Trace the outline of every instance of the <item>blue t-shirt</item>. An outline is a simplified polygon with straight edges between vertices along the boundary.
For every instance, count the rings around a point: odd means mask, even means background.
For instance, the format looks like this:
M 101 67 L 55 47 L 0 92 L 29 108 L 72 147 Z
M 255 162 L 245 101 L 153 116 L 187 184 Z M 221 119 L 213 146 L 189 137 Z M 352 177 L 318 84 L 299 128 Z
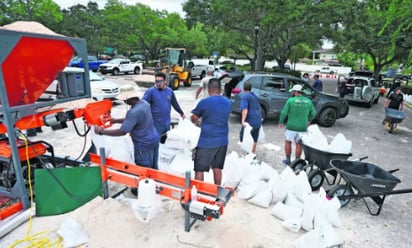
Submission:
M 194 114 L 201 118 L 201 133 L 198 142 L 198 147 L 203 148 L 216 148 L 228 144 L 228 136 L 229 128 L 228 124 L 229 118 L 231 111 L 231 103 L 226 97 L 214 95 L 208 97 L 201 100 L 192 112 Z
M 319 92 L 323 91 L 323 82 L 320 80 L 318 79 L 314 81 L 313 86 L 315 90 Z
M 141 100 L 132 107 L 127 113 L 125 119 L 121 125 L 121 129 L 125 132 L 130 133 L 134 146 L 135 151 L 147 151 L 153 149 L 159 142 L 159 135 L 153 124 L 153 122 L 150 109 L 150 105 L 145 101 Z
M 246 93 L 242 96 L 241 103 L 241 110 L 248 109 L 248 112 L 245 121 L 249 123 L 253 128 L 260 128 L 262 123 L 261 119 L 262 119 L 259 101 L 257 97 L 253 92 L 248 92 L 250 93 Z
M 143 99 L 147 101 L 150 105 L 152 115 L 154 124 L 156 128 L 160 135 L 166 132 L 170 129 L 170 123 L 171 119 L 170 114 L 172 106 L 180 115 L 183 115 L 183 112 L 177 101 L 174 93 L 172 89 L 168 87 L 164 89 L 158 89 L 157 87 L 153 86 L 146 91 L 143 97 Z

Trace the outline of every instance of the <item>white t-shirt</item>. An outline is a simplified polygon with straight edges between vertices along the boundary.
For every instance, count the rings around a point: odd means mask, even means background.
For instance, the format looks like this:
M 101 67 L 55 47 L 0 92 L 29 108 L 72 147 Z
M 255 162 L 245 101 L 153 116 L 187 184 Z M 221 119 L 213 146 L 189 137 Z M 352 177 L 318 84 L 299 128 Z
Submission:
M 208 83 L 210 79 L 215 78 L 212 76 L 207 76 L 205 77 L 201 80 L 200 85 L 202 87 L 202 91 L 201 92 L 199 95 L 198 99 L 205 98 L 209 96 L 208 91 Z

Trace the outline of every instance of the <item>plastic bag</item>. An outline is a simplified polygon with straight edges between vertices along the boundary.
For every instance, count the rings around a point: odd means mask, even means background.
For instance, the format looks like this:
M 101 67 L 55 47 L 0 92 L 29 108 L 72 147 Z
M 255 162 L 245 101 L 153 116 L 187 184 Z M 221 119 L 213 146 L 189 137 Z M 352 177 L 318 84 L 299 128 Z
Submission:
M 57 234 L 62 237 L 63 241 L 63 247 L 66 248 L 77 247 L 82 245 L 88 242 L 89 238 L 87 234 L 80 224 L 75 220 L 72 218 L 66 218 L 63 222 L 60 227 L 57 231 Z

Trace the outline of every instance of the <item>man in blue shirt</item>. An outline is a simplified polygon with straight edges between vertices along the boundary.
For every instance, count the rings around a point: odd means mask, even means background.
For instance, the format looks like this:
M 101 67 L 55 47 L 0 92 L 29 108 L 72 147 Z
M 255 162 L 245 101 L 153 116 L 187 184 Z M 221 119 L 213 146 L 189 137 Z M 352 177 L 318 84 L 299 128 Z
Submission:
M 117 129 L 104 129 L 101 127 L 95 126 L 95 132 L 100 135 L 121 136 L 130 133 L 134 146 L 134 159 L 136 165 L 142 166 L 154 169 L 158 169 L 157 163 L 158 159 L 156 152 L 158 148 L 159 136 L 154 126 L 150 110 L 150 106 L 146 101 L 138 99 L 140 98 L 134 95 L 125 98 L 125 103 L 132 106 L 131 108 L 127 113 L 125 118 L 117 119 L 112 119 L 112 123 L 122 123 L 121 127 Z
M 150 105 L 153 119 L 155 127 L 161 137 L 159 142 L 164 143 L 166 139 L 166 134 L 170 128 L 171 116 L 170 118 L 171 110 L 171 106 L 179 113 L 182 118 L 186 118 L 178 102 L 172 89 L 167 86 L 166 75 L 162 72 L 157 72 L 155 75 L 155 85 L 147 90 L 143 96 L 143 100 L 147 101 Z
M 252 137 L 254 142 L 252 148 L 252 153 L 256 154 L 257 141 L 259 137 L 259 133 L 262 123 L 262 119 L 260 105 L 259 101 L 256 95 L 251 91 L 252 87 L 251 83 L 247 81 L 244 84 L 243 88 L 244 94 L 241 100 L 241 108 L 242 112 L 241 119 L 241 123 L 242 127 L 240 133 L 240 141 L 243 142 L 244 129 L 246 126 L 246 121 L 252 128 L 250 133 Z
M 204 172 L 208 171 L 212 168 L 214 176 L 214 183 L 217 185 L 221 185 L 222 175 L 221 171 L 224 165 L 228 144 L 228 139 L 229 127 L 228 123 L 231 110 L 231 103 L 227 98 L 221 95 L 221 85 L 218 79 L 213 78 L 209 80 L 208 89 L 209 97 L 202 99 L 192 111 L 191 121 L 197 126 L 201 127 L 201 131 L 194 157 L 194 163 L 195 179 L 203 181 L 204 179 Z
M 319 79 L 319 75 L 314 75 L 314 79 L 313 86 L 315 90 L 319 92 L 323 91 L 323 82 Z

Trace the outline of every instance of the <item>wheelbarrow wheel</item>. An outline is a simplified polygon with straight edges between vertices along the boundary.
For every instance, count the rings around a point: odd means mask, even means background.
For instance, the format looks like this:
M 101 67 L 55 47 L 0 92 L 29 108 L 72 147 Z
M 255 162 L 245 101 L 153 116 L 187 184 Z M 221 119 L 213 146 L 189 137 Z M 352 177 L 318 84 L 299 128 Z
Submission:
M 389 133 L 392 133 L 396 132 L 397 128 L 397 124 L 392 121 L 387 121 L 385 124 L 386 127 Z
M 336 185 L 333 187 L 328 191 L 328 195 L 332 197 L 336 197 L 335 196 L 339 198 L 340 196 L 347 195 L 353 195 L 353 192 L 352 187 L 349 186 L 347 189 L 346 185 L 338 184 L 340 185 Z M 341 206 L 342 207 L 346 206 L 350 201 L 351 199 L 347 198 L 349 199 L 339 199 Z
M 319 169 L 314 169 L 310 171 L 308 177 L 309 182 L 312 189 L 312 191 L 317 191 L 322 185 L 324 181 L 325 175 L 323 171 Z
M 290 166 L 293 171 L 297 174 L 304 169 L 304 168 L 307 164 L 305 160 L 301 159 L 297 159 L 293 161 Z

